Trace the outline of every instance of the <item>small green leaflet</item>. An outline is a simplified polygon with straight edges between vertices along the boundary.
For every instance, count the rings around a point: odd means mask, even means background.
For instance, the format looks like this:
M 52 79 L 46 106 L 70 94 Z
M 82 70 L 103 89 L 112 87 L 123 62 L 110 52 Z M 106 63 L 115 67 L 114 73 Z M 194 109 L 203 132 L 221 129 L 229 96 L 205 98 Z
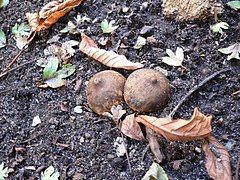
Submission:
M 163 168 L 157 163 L 153 162 L 149 169 L 146 173 L 142 179 L 143 180 L 168 180 L 168 177 Z
M 229 54 L 231 55 L 228 55 L 227 60 L 234 59 L 240 59 L 239 57 L 240 49 L 240 43 L 236 43 L 228 47 L 219 49 L 217 50 L 224 54 Z
M 55 171 L 53 166 L 49 166 L 45 171 L 41 173 L 41 179 L 44 180 L 58 180 L 58 179 L 60 175 L 61 174 L 57 171 Z
M 213 25 L 210 26 L 210 29 L 214 32 L 218 32 L 222 34 L 224 33 L 223 30 L 224 29 L 228 29 L 229 27 L 228 23 L 224 22 L 220 22 L 218 23 L 217 23 Z
M 9 4 L 9 0 L 0 0 L 0 8 L 8 5 Z
M 231 1 L 226 4 L 233 8 L 236 9 L 240 9 L 240 1 Z
M 4 31 L 3 32 L 0 28 L 0 48 L 1 48 L 5 47 L 6 43 L 6 37 Z
M 8 177 L 8 173 L 7 170 L 8 172 L 8 167 L 4 168 L 4 164 L 3 161 L 0 165 L 0 180 L 5 180 L 6 177 Z
M 12 33 L 18 38 L 21 38 L 23 36 L 28 36 L 30 31 L 30 29 L 29 25 L 26 24 L 26 25 L 22 23 L 23 24 L 18 25 L 17 22 L 12 29 Z
M 56 77 L 61 79 L 66 78 L 73 74 L 75 71 L 75 66 L 74 66 L 71 64 L 67 64 L 63 66 L 61 70 L 57 71 L 56 76 Z
M 114 22 L 115 21 L 112 21 L 108 22 L 105 18 L 101 23 L 101 28 L 104 34 L 105 33 L 110 33 L 117 29 L 119 26 L 113 26 Z
M 48 62 L 43 71 L 43 79 L 49 79 L 54 77 L 57 71 L 58 67 L 58 65 L 59 61 L 57 57 L 51 56 L 53 57 L 50 57 Z

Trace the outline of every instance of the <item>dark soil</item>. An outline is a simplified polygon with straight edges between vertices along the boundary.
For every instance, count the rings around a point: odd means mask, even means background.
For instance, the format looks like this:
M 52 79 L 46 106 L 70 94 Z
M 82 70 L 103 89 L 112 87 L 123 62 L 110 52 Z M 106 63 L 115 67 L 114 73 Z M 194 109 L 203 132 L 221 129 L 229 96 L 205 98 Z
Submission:
M 133 170 L 133 174 L 129 170 L 126 157 L 118 158 L 113 144 L 117 137 L 121 136 L 115 125 L 111 120 L 97 115 L 91 111 L 86 102 L 85 90 L 87 81 L 96 73 L 109 68 L 89 58 L 78 50 L 71 62 L 77 66 L 77 71 L 70 77 L 67 86 L 56 89 L 42 89 L 37 87 L 36 83 L 42 80 L 43 69 L 32 62 L 10 72 L 0 79 L 0 161 L 10 168 L 9 179 L 19 179 L 23 175 L 24 179 L 39 179 L 41 171 L 52 164 L 60 173 L 61 179 L 71 179 L 78 174 L 78 179 L 133 179 L 135 174 L 136 179 L 141 179 L 155 159 L 153 155 L 148 149 L 143 160 L 142 157 L 148 142 L 140 142 L 127 138 L 127 143 L 130 160 Z M 119 2 L 111 0 L 105 1 L 101 0 L 97 1 L 88 1 L 71 11 L 45 32 L 39 33 L 33 42 L 15 64 L 14 68 L 29 61 L 36 60 L 44 56 L 43 50 L 48 46 L 46 42 L 56 34 L 60 34 L 59 44 L 71 39 L 80 40 L 80 35 L 62 34 L 59 31 L 78 14 L 87 15 L 93 22 L 80 24 L 79 28 L 96 41 L 105 36 L 102 32 L 99 24 L 105 18 L 109 20 L 115 20 L 116 24 L 120 26 L 113 35 L 113 44 L 110 48 L 114 49 L 121 38 L 127 37 L 129 47 L 122 52 L 132 61 L 144 63 L 145 67 L 156 69 L 164 68 L 168 73 L 168 78 L 172 86 L 173 95 L 167 107 L 164 110 L 152 115 L 163 117 L 168 114 L 191 88 L 213 73 L 225 68 L 229 68 L 233 70 L 221 74 L 209 82 L 192 95 L 181 107 L 174 116 L 189 119 L 195 106 L 203 113 L 215 115 L 212 123 L 213 133 L 228 149 L 231 157 L 232 175 L 235 176 L 237 162 L 240 155 L 239 141 L 240 129 L 240 95 L 230 96 L 234 92 L 240 90 L 240 61 L 236 60 L 226 61 L 227 56 L 220 53 L 216 49 L 229 46 L 239 40 L 239 29 L 240 13 L 225 6 L 225 12 L 218 18 L 230 24 L 226 39 L 222 40 L 219 34 L 210 33 L 209 25 L 214 23 L 213 17 L 204 22 L 199 22 L 191 24 L 177 22 L 164 18 L 161 12 L 161 1 L 155 0 L 149 1 L 147 8 L 140 8 L 144 1 L 139 0 Z M 161 147 L 166 159 L 160 164 L 171 179 L 209 179 L 205 167 L 205 163 L 200 141 L 183 143 L 179 142 L 170 143 L 159 137 Z M 18 52 L 11 31 L 11 29 L 17 21 L 26 22 L 25 12 L 37 12 L 50 0 L 28 0 L 22 1 L 12 0 L 8 6 L 1 9 L 0 28 L 4 30 L 8 39 L 6 48 L 0 49 L 0 61 L 1 71 L 7 65 Z M 169 48 L 175 51 L 176 47 L 184 47 L 185 59 L 183 64 L 187 69 L 186 73 L 182 75 L 177 67 L 169 66 L 161 62 L 161 57 L 166 55 L 165 50 Z M 153 30 L 142 36 L 145 37 L 153 35 L 158 41 L 154 44 L 147 44 L 140 51 L 132 48 L 144 25 L 154 26 Z M 172 161 L 184 159 L 179 170 L 173 170 Z M 75 80 L 82 78 L 82 85 L 80 91 L 75 92 Z M 42 123 L 35 127 L 31 126 L 33 119 L 38 114 Z M 63 101 L 69 104 L 69 112 L 61 111 L 60 105 Z M 82 107 L 83 112 L 77 115 L 73 110 L 77 105 Z M 130 71 L 114 69 L 127 77 Z M 125 6 L 130 7 L 129 12 L 123 13 L 121 9 Z M 28 170 L 28 166 L 34 166 L 36 170 Z M 224 119 L 222 123 L 218 123 L 220 118 Z

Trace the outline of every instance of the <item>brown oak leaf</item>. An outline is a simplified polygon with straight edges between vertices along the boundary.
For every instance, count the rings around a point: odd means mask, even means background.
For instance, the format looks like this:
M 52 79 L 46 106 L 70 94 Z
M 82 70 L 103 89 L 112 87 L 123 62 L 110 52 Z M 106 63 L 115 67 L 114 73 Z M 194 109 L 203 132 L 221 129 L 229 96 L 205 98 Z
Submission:
M 26 15 L 29 23 L 32 28 L 32 31 L 36 31 L 45 30 L 49 28 L 63 16 L 73 8 L 79 5 L 83 0 L 57 0 L 50 2 L 43 7 L 39 13 L 27 13 Z
M 94 41 L 83 33 L 81 33 L 82 40 L 80 44 L 80 51 L 81 51 L 89 56 L 94 59 L 98 61 L 107 66 L 117 68 L 121 68 L 131 70 L 132 70 L 144 67 L 143 66 L 143 64 L 139 63 L 135 63 L 128 60 L 127 59 L 124 55 L 120 55 L 112 51 L 107 51 L 103 49 L 98 48 Z
M 186 120 L 182 119 L 173 120 L 166 118 L 157 118 L 152 116 L 140 115 L 136 117 L 136 121 L 142 123 L 146 126 L 152 129 L 160 135 L 161 135 L 170 141 L 188 141 L 193 140 L 202 139 L 206 137 L 212 132 L 211 125 L 212 116 L 206 116 L 199 112 L 197 108 L 195 108 L 191 119 L 190 120 Z
M 215 180 L 222 180 L 220 179 L 228 180 L 232 180 L 232 176 L 230 162 L 230 156 L 226 148 L 221 144 L 220 144 L 216 138 L 210 135 L 205 139 L 203 141 L 202 148 L 205 153 L 206 157 L 206 168 L 209 175 L 209 176 Z
M 147 127 L 146 128 L 146 135 L 147 133 L 146 137 L 149 142 L 149 145 L 151 150 L 155 157 L 157 163 L 158 161 L 158 163 L 162 162 L 162 161 L 164 157 L 160 149 L 160 147 L 157 136 L 153 130 Z

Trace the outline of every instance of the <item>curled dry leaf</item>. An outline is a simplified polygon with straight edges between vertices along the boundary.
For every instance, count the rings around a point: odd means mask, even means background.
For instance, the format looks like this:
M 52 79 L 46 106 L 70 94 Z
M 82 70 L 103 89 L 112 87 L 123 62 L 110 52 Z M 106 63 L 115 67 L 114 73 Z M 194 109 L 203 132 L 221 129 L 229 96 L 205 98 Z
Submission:
M 127 69 L 131 70 L 141 68 L 143 67 L 143 64 L 139 63 L 135 63 L 130 61 L 123 55 L 116 54 L 115 52 L 111 51 L 107 51 L 103 49 L 99 49 L 92 39 L 87 36 L 83 33 L 81 33 L 82 40 L 80 44 L 80 51 L 81 51 L 89 56 L 94 59 L 100 62 L 105 65 L 110 67 Z
M 113 119 L 113 121 L 117 124 L 118 124 L 120 119 L 121 119 L 124 114 L 126 114 L 126 110 L 123 109 L 121 105 L 115 106 L 114 104 L 111 108 L 111 113 L 107 112 L 104 112 L 103 115 L 108 117 L 112 119 Z
M 156 135 L 153 130 L 147 127 L 146 128 L 146 135 L 147 133 L 146 138 L 148 139 L 150 148 L 155 157 L 157 163 L 158 161 L 158 163 L 162 162 L 163 158 L 163 155 L 160 149 L 160 147 L 157 136 Z
M 230 162 L 230 158 L 229 154 L 227 150 L 223 145 L 218 142 L 216 138 L 210 135 L 205 140 L 204 138 L 202 147 L 204 152 L 205 152 L 206 158 L 206 168 L 208 173 L 210 177 L 216 180 L 224 179 L 225 180 L 232 180 L 232 176 Z
M 197 108 L 195 108 L 191 119 L 190 120 L 186 120 L 182 119 L 173 120 L 166 118 L 158 118 L 150 116 L 142 115 L 136 117 L 136 121 L 142 123 L 146 126 L 152 129 L 160 135 L 164 136 L 167 140 L 172 141 L 187 141 L 201 139 L 207 137 L 211 132 L 212 131 L 211 126 L 211 122 L 212 116 L 206 116 L 199 112 Z
M 82 1 L 83 0 L 64 0 L 66 1 L 60 0 L 56 0 L 51 2 L 50 2 L 43 7 L 39 13 L 29 13 L 26 15 L 29 23 L 32 28 L 32 31 L 38 31 L 47 29 L 53 24 L 58 21 L 58 20 L 73 8 L 79 5 Z
M 59 46 L 55 45 L 51 45 L 50 48 L 53 54 L 54 54 L 58 57 L 63 61 L 63 64 L 65 64 L 69 63 L 69 58 L 70 60 L 71 56 L 66 49 L 63 48 Z
M 142 132 L 140 127 L 139 125 L 135 120 L 135 116 L 136 115 L 133 114 L 129 115 L 124 119 L 122 123 L 121 128 L 122 133 L 129 137 L 134 139 L 140 141 L 145 139 Z

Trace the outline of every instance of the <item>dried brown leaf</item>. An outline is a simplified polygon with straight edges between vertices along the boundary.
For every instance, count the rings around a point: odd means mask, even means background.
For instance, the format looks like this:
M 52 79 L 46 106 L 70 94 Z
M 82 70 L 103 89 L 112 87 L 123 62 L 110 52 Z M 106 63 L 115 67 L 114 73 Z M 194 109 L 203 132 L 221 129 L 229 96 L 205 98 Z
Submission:
M 56 22 L 63 16 L 73 8 L 79 5 L 83 0 L 56 0 L 51 2 L 50 2 L 43 7 L 39 13 L 30 14 L 30 12 L 27 16 L 27 18 L 31 27 L 32 27 L 32 31 L 38 31 L 47 29 L 53 24 Z M 37 24 L 38 22 L 38 26 Z
M 122 123 L 121 128 L 122 133 L 129 137 L 134 139 L 140 141 L 145 139 L 142 133 L 141 129 L 139 125 L 135 120 L 135 116 L 136 115 L 133 114 L 129 115 L 124 119 Z
M 153 130 L 147 127 L 146 128 L 146 135 L 147 133 L 146 138 L 148 139 L 150 148 L 155 157 L 157 163 L 158 161 L 158 163 L 162 162 L 163 158 L 163 155 L 160 149 L 160 147 L 157 136 L 156 135 Z
M 83 33 L 81 33 L 82 40 L 80 44 L 80 51 L 81 51 L 89 56 L 94 59 L 100 62 L 105 65 L 110 67 L 127 69 L 131 70 L 141 68 L 143 67 L 143 64 L 139 63 L 135 63 L 130 61 L 123 55 L 116 54 L 115 52 L 111 51 L 107 51 L 103 49 L 99 49 L 92 39 L 87 36 Z
M 39 24 L 39 14 L 37 13 L 26 13 L 26 17 L 31 28 L 31 31 L 35 31 L 37 28 Z
M 120 119 L 121 119 L 124 114 L 126 114 L 126 110 L 123 109 L 121 105 L 115 106 L 114 104 L 111 108 L 111 113 L 108 112 L 104 112 L 103 115 L 108 117 L 112 119 L 116 124 L 118 124 Z
M 211 126 L 211 122 L 212 116 L 206 116 L 201 113 L 195 108 L 191 119 L 189 120 L 179 119 L 175 120 L 171 120 L 167 118 L 158 118 L 150 116 L 142 115 L 136 117 L 136 121 L 142 123 L 146 126 L 152 129 L 159 134 L 165 137 L 167 140 L 172 141 L 185 141 L 201 139 L 207 137 L 211 132 L 212 131 Z
M 220 144 L 216 138 L 210 135 L 205 140 L 204 138 L 202 147 L 204 152 L 205 152 L 206 158 L 206 166 L 205 164 L 208 173 L 210 177 L 216 180 L 224 179 L 225 180 L 232 180 L 232 176 L 230 162 L 230 156 L 226 148 L 221 144 Z
M 54 54 L 60 58 L 63 62 L 63 64 L 65 64 L 69 63 L 69 58 L 70 60 L 71 56 L 66 49 L 63 48 L 56 45 L 51 45 L 51 50 L 53 53 Z

